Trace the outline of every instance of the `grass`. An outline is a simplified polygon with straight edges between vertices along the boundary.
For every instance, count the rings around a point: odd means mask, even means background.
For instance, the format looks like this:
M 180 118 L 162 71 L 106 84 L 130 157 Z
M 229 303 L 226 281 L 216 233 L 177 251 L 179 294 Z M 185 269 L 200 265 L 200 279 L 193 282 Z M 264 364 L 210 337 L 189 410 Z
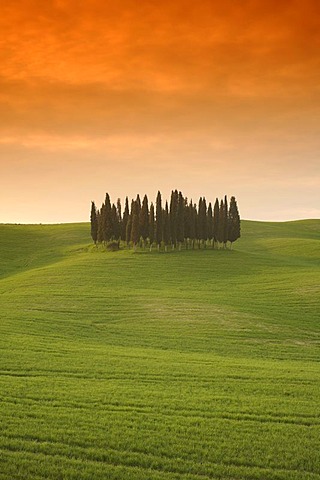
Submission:
M 28 479 L 201 480 L 213 479 L 320 480 L 320 380 L 319 357 L 320 335 L 319 313 L 320 309 L 320 220 L 309 220 L 288 223 L 242 222 L 243 237 L 234 245 L 234 251 L 197 251 L 167 253 L 100 252 L 90 245 L 88 224 L 45 226 L 1 225 L 0 230 L 1 259 L 0 264 L 0 420 L 0 480 Z

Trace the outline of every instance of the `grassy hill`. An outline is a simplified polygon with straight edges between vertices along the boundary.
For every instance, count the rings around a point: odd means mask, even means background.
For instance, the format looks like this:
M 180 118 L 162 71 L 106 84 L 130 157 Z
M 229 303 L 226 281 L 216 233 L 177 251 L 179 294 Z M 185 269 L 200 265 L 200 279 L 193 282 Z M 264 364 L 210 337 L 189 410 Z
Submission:
M 158 480 L 261 479 L 320 480 L 320 354 L 320 219 L 284 223 L 242 222 L 242 238 L 236 242 L 232 251 L 197 251 L 165 253 L 102 252 L 90 245 L 89 224 L 24 226 L 18 225 L 0 225 L 0 421 L 0 479 L 12 480 L 69 479 Z

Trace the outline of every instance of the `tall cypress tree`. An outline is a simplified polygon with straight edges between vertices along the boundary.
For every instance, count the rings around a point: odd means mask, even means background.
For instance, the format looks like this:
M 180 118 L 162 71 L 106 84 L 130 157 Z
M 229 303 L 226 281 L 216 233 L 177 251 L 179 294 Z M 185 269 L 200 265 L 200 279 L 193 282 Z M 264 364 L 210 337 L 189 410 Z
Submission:
M 142 205 L 139 216 L 139 223 L 140 233 L 143 240 L 143 245 L 144 243 L 144 246 L 146 241 L 149 236 L 149 216 L 148 199 L 146 194 L 143 199 Z
M 165 251 L 167 251 L 167 247 L 170 243 L 171 239 L 171 229 L 169 212 L 168 203 L 166 200 L 165 208 L 162 213 L 163 217 L 163 239 L 165 246 Z
M 177 241 L 177 234 L 178 212 L 178 199 L 179 195 L 177 190 L 171 192 L 170 207 L 170 211 L 171 233 L 171 238 L 172 244 L 175 248 L 176 247 Z
M 200 217 L 202 209 L 202 197 L 200 197 L 198 202 L 197 219 L 197 235 L 198 245 L 200 245 L 200 241 L 202 237 L 202 223 Z
M 214 205 L 213 222 L 213 239 L 214 243 L 217 243 L 218 241 L 219 221 L 220 216 L 219 213 L 220 210 L 219 205 L 219 201 L 217 197 Z
M 110 241 L 112 237 L 112 224 L 111 205 L 110 198 L 108 193 L 106 193 L 105 203 L 104 206 L 105 206 L 103 218 L 104 224 L 103 230 L 104 240 L 106 242 Z
M 178 198 L 177 219 L 177 240 L 179 244 L 179 249 L 181 249 L 181 245 L 184 241 L 184 211 L 185 203 L 184 198 L 181 191 L 179 191 Z
M 98 236 L 98 227 L 97 212 L 96 207 L 94 202 L 92 200 L 91 205 L 90 223 L 91 225 L 91 236 L 95 245 L 96 245 Z
M 156 242 L 158 246 L 158 250 L 160 247 L 163 235 L 163 231 L 162 212 L 162 203 L 161 194 L 159 190 L 158 192 L 156 202 Z
M 130 245 L 130 243 L 132 240 L 132 235 L 133 219 L 134 215 L 137 215 L 137 205 L 136 201 L 132 199 L 131 202 L 130 212 L 127 224 L 126 235 L 126 240 L 128 245 Z
M 99 239 L 101 234 L 101 243 L 104 242 L 105 242 L 105 224 L 106 210 L 105 205 L 106 204 L 102 203 L 100 211 L 100 220 L 98 228 Z
M 98 243 L 102 243 L 103 241 L 103 232 L 102 227 L 101 214 L 101 210 L 97 210 L 97 221 L 98 225 L 97 234 L 97 241 Z
M 123 214 L 122 223 L 121 234 L 121 238 L 124 242 L 126 239 L 126 229 L 129 216 L 129 204 L 128 197 L 126 197 L 125 202 L 125 206 Z
M 137 242 L 138 244 L 140 238 L 139 223 L 139 208 L 136 200 L 136 205 L 134 209 L 133 210 L 132 222 L 131 235 L 131 240 L 134 246 L 135 251 L 136 250 Z
M 190 239 L 191 221 L 191 217 L 189 204 L 187 198 L 185 198 L 184 213 L 184 226 L 185 244 L 187 249 L 188 247 L 188 246 Z
M 121 200 L 119 197 L 117 200 L 117 214 L 119 227 L 118 236 L 117 238 L 120 240 L 122 235 L 122 213 Z
M 236 200 L 234 196 L 232 196 L 230 200 L 228 229 L 228 241 L 230 241 L 231 247 L 232 249 L 232 243 L 237 240 L 240 236 L 241 227 L 240 224 L 240 217 L 238 209 Z
M 207 237 L 208 239 L 207 224 L 207 205 L 205 197 L 203 197 L 202 208 L 201 219 L 203 226 L 202 224 L 203 238 L 204 245 L 206 248 Z
M 192 244 L 192 248 L 194 249 L 194 247 L 196 236 L 196 212 L 195 207 L 192 200 L 191 200 L 189 204 L 189 211 L 190 223 L 189 238 Z
M 195 232 L 194 243 L 195 243 L 197 239 L 198 247 L 199 248 L 198 236 L 199 238 L 198 229 L 199 225 L 198 224 L 198 215 L 197 206 L 195 202 L 193 207 L 194 213 L 194 222 Z
M 211 202 L 209 202 L 207 213 L 207 236 L 210 243 L 212 242 L 213 236 L 213 214 Z
M 220 244 L 224 242 L 224 223 L 225 217 L 224 208 L 224 204 L 223 200 L 220 201 L 219 216 L 218 231 L 217 236 L 217 240 Z
M 129 214 L 126 225 L 126 235 L 125 240 L 128 247 L 130 244 L 131 239 L 132 221 L 132 216 Z
M 206 242 L 207 238 L 207 211 L 206 202 L 205 198 L 200 197 L 199 201 L 198 212 L 198 240 L 202 242 L 203 244 Z
M 140 196 L 141 195 L 137 194 L 136 201 L 136 212 L 138 216 L 140 215 L 141 207 L 141 203 Z
M 150 248 L 150 252 L 155 239 L 155 215 L 154 206 L 152 202 L 151 202 L 150 206 L 149 221 L 149 234 Z
M 223 238 L 224 248 L 226 248 L 228 237 L 228 205 L 227 196 L 225 196 L 224 199 L 224 212 L 223 210 L 224 216 L 223 234 Z
M 117 208 L 114 204 L 112 204 L 111 211 L 111 239 L 115 240 L 119 240 L 120 234 L 120 223 Z

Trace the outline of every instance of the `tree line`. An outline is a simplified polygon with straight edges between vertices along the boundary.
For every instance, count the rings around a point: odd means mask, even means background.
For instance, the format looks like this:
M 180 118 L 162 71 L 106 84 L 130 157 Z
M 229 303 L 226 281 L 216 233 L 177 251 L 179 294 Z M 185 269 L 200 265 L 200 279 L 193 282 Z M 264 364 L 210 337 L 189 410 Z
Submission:
M 226 196 L 220 201 L 217 197 L 214 206 L 206 201 L 205 197 L 200 197 L 197 204 L 183 196 L 180 191 L 174 190 L 171 194 L 170 202 L 166 201 L 163 206 L 161 194 L 159 190 L 155 202 L 149 203 L 148 196 L 144 195 L 142 202 L 139 195 L 131 201 L 130 208 L 128 197 L 126 197 L 123 212 L 120 199 L 111 204 L 109 193 L 106 193 L 105 201 L 99 210 L 92 200 L 90 218 L 92 239 L 95 244 L 104 244 L 110 247 L 119 247 L 121 240 L 129 247 L 136 249 L 138 245 L 144 248 L 148 246 L 151 250 L 153 245 L 157 246 L 159 250 L 163 247 L 167 251 L 168 247 L 181 249 L 182 245 L 186 248 L 205 248 L 209 245 L 213 248 L 226 248 L 229 241 L 230 245 L 240 237 L 240 217 L 235 197 L 231 196 L 229 204 Z

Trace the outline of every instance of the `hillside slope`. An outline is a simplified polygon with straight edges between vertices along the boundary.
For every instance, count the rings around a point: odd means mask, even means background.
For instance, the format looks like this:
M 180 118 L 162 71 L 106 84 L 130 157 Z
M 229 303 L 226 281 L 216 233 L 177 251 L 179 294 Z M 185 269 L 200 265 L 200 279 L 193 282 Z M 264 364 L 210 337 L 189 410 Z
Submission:
M 319 480 L 320 398 L 319 348 L 320 344 L 320 220 L 282 223 L 242 222 L 242 238 L 236 242 L 232 251 L 199 250 L 164 254 L 132 251 L 104 252 L 90 245 L 89 224 L 46 226 L 0 225 L 1 268 L 0 293 L 0 399 L 1 403 L 0 462 L 0 479 L 107 479 L 154 480 L 258 479 Z

